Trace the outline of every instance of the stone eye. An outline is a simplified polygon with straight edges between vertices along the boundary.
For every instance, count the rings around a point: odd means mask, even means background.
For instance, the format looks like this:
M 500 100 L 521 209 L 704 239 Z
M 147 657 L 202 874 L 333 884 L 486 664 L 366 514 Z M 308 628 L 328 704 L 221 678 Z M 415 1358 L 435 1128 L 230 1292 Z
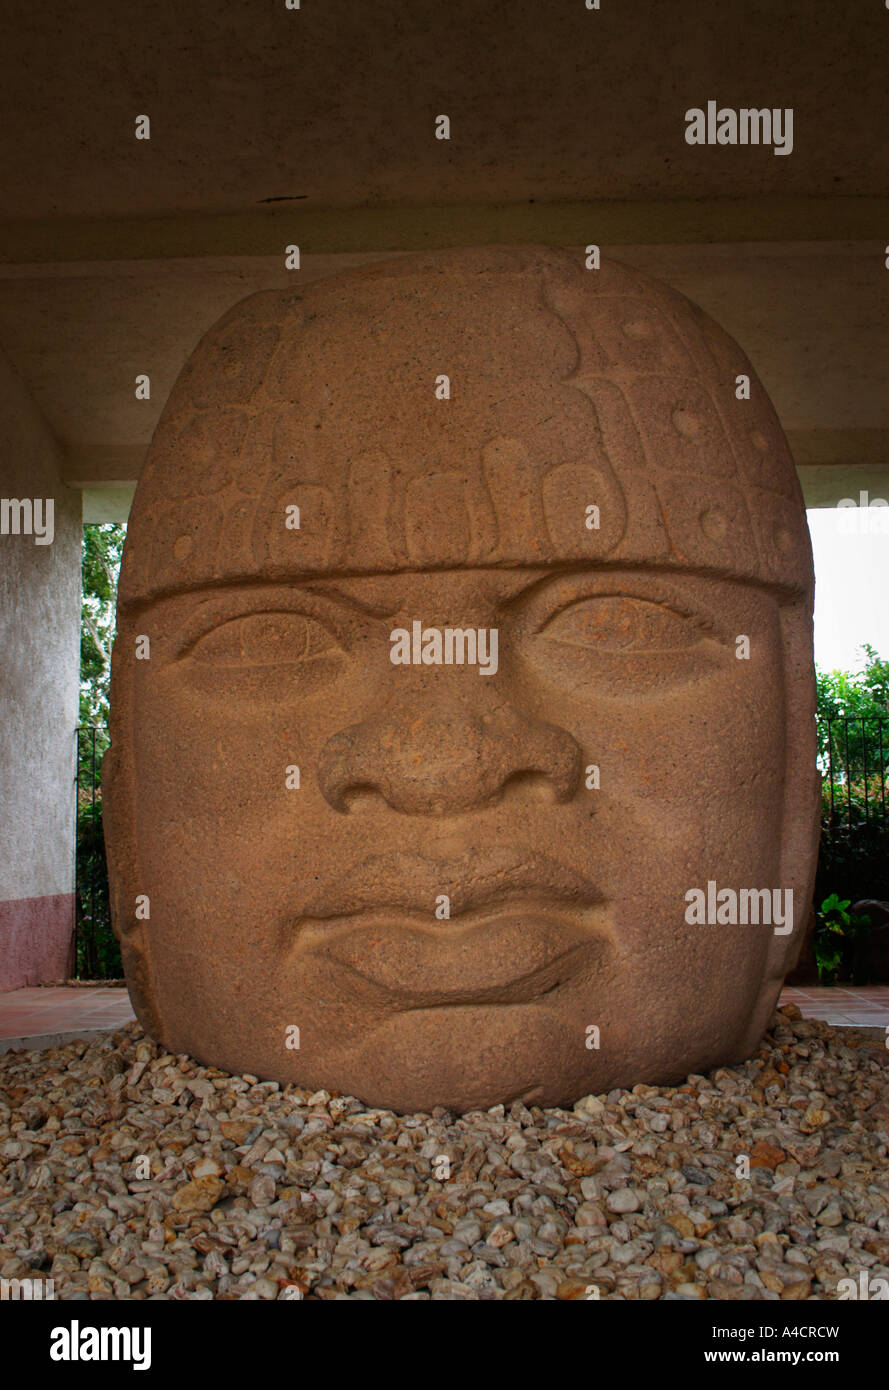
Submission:
M 597 653 L 639 653 L 688 650 L 702 641 L 706 634 L 694 621 L 663 605 L 629 596 L 598 596 L 580 600 L 561 610 L 545 624 L 539 634 L 545 638 Z
M 191 659 L 224 667 L 279 666 L 298 664 L 314 657 L 340 650 L 337 640 L 318 620 L 305 614 L 279 611 L 255 613 L 236 617 L 221 624 L 198 639 L 189 651 Z

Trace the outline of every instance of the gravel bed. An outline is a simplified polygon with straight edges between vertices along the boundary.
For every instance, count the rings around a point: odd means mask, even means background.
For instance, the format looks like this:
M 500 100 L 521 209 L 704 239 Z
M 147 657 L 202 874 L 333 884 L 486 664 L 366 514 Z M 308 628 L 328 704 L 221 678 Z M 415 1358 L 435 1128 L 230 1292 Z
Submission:
M 691 1076 L 679 1087 L 640 1086 L 580 1100 L 570 1111 L 512 1105 L 456 1117 L 445 1111 L 405 1116 L 364 1106 L 360 1100 L 228 1075 L 165 1052 L 133 1024 L 98 1040 L 0 1056 L 0 1277 L 52 1279 L 55 1299 L 641 1299 L 788 1300 L 836 1298 L 840 1278 L 889 1278 L 889 1057 L 882 1032 L 832 1028 L 784 1006 L 754 1057 L 743 1065 Z

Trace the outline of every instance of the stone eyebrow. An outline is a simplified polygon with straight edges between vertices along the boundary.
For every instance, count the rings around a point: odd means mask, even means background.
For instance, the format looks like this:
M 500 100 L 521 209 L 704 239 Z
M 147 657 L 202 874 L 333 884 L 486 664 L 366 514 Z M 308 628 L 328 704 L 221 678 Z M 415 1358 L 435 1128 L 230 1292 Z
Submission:
M 256 579 L 243 576 L 226 579 L 215 579 L 197 586 L 186 584 L 156 591 L 138 598 L 119 601 L 118 607 L 121 612 L 137 614 L 157 604 L 173 602 L 186 598 L 220 599 L 226 595 L 234 596 L 240 592 L 255 593 L 265 589 L 286 589 L 307 594 L 320 599 L 337 599 L 368 615 L 384 617 L 397 610 L 402 598 L 401 591 L 397 598 L 383 602 L 357 596 L 338 586 L 341 582 L 352 582 L 353 576 L 336 576 L 339 583 L 327 582 L 322 576 L 308 576 L 297 579 L 275 578 L 262 579 L 257 575 Z M 378 576 L 356 574 L 353 579 L 374 578 Z M 396 576 L 380 575 L 387 578 Z
M 384 601 L 379 600 L 375 601 L 365 597 L 359 597 L 345 590 L 337 583 L 314 583 L 301 586 L 305 591 L 322 598 L 334 598 L 354 607 L 364 614 L 377 617 L 386 617 L 397 611 L 402 606 L 403 596 L 403 589 L 400 585 L 397 595 Z

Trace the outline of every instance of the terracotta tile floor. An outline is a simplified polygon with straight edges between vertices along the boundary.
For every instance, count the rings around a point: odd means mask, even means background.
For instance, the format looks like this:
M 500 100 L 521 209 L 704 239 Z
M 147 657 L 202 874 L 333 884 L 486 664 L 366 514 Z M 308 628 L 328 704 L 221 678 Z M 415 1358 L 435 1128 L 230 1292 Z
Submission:
M 0 995 L 0 1051 L 6 1051 L 10 1045 L 47 1046 L 57 1041 L 97 1030 L 118 1028 L 134 1018 L 127 990 L 121 987 L 57 987 L 25 988 Z M 795 1003 L 805 1017 L 821 1019 L 839 1026 L 878 1027 L 884 1029 L 889 1025 L 889 985 L 858 988 L 845 986 L 787 988 L 782 992 L 781 1001 Z
M 121 987 L 50 987 L 28 988 L 0 994 L 0 1051 L 4 1051 L 17 1042 L 26 1046 L 49 1046 L 55 1042 L 95 1030 L 119 1028 L 134 1017 L 127 990 Z
M 786 988 L 782 991 L 781 1002 L 797 1004 L 804 1017 L 819 1019 L 837 1026 L 877 1027 L 885 1029 L 889 1022 L 889 985 L 861 987 L 837 985 L 830 987 L 807 986 Z

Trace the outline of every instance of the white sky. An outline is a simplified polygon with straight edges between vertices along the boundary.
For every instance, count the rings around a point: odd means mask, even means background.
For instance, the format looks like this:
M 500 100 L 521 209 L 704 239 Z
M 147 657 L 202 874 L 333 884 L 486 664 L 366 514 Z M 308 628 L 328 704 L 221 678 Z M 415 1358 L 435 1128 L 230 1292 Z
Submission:
M 814 628 L 816 665 L 821 669 L 859 670 L 862 665 L 860 649 L 862 643 L 869 642 L 883 659 L 889 659 L 889 508 L 857 507 L 848 509 L 828 508 L 808 510 L 807 515 L 813 548 L 816 583 Z

